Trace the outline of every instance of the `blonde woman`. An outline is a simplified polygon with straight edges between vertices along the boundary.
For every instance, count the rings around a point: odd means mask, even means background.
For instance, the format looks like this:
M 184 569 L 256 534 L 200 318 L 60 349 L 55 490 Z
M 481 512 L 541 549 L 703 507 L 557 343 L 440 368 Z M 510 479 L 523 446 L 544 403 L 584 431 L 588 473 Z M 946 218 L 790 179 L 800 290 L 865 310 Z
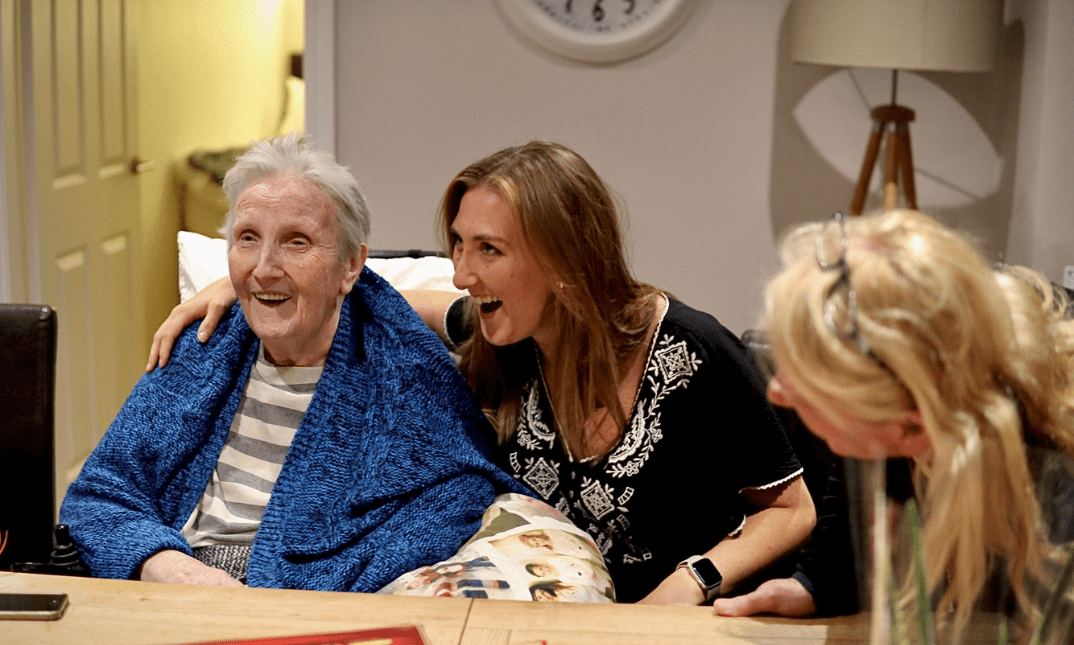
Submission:
M 895 211 L 884 214 L 804 226 L 791 234 L 782 246 L 783 269 L 767 286 L 765 322 L 777 371 L 767 390 L 771 403 L 794 409 L 813 432 L 825 440 L 836 454 L 864 459 L 907 457 L 913 461 L 916 493 L 923 508 L 923 533 L 929 588 L 943 591 L 939 606 L 953 608 L 956 629 L 964 625 L 994 565 L 1001 557 L 1014 592 L 1022 607 L 1030 607 L 1025 579 L 1039 574 L 1049 547 L 1027 460 L 1027 446 L 1042 446 L 1074 455 L 1074 322 L 1066 317 L 1067 299 L 1040 276 L 1026 269 L 991 266 L 968 240 L 916 211 Z M 789 614 L 808 614 L 814 603 L 798 580 L 776 580 L 742 598 L 717 601 L 718 613 L 742 614 L 766 611 Z

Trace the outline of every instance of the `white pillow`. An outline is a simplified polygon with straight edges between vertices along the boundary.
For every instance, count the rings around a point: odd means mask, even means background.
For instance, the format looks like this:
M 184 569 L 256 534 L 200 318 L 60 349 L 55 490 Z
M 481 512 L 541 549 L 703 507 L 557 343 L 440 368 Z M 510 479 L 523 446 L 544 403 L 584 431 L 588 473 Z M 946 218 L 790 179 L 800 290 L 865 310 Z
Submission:
M 221 238 L 213 238 L 187 231 L 178 231 L 179 282 L 180 300 L 184 302 L 199 292 L 209 284 L 228 274 L 228 267 L 226 241 Z
M 184 302 L 211 283 L 228 274 L 226 241 L 221 238 L 213 238 L 187 231 L 178 231 L 179 287 L 181 302 Z M 431 256 L 416 258 L 368 259 L 366 265 L 384 278 L 397 289 L 430 289 L 461 293 L 452 285 L 453 267 L 450 259 Z
M 417 258 L 397 258 L 385 259 L 369 258 L 365 265 L 381 276 L 397 289 L 427 289 L 463 293 L 455 288 L 452 283 L 454 267 L 450 259 L 434 256 L 428 256 Z

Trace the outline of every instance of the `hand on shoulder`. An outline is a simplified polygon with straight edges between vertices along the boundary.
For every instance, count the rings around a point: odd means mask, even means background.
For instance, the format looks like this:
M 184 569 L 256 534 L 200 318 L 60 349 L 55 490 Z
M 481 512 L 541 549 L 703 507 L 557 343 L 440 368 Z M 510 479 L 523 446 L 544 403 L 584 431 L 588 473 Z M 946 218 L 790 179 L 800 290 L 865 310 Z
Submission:
M 236 295 L 229 277 L 224 277 L 211 284 L 189 300 L 176 306 L 154 335 L 145 372 L 150 372 L 156 367 L 164 367 L 168 362 L 175 342 L 185 328 L 200 318 L 204 318 L 198 332 L 198 340 L 204 344 L 214 331 L 221 319 L 236 300 Z

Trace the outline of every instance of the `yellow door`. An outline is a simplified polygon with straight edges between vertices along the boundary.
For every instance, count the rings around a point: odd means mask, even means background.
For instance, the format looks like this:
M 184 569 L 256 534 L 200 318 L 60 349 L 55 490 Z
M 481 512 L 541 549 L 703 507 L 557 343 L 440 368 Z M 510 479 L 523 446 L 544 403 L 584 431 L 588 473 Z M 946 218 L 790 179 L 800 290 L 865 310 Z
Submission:
M 143 290 L 139 280 L 139 182 L 136 173 L 136 108 L 132 0 L 25 0 L 30 2 L 30 43 L 23 43 L 23 53 L 29 53 L 30 73 L 22 82 L 30 107 L 23 112 L 26 132 L 30 285 L 39 285 L 42 300 L 57 309 L 59 326 L 56 417 L 57 496 L 59 501 L 82 461 L 95 446 L 138 377 L 147 347 L 143 332 Z

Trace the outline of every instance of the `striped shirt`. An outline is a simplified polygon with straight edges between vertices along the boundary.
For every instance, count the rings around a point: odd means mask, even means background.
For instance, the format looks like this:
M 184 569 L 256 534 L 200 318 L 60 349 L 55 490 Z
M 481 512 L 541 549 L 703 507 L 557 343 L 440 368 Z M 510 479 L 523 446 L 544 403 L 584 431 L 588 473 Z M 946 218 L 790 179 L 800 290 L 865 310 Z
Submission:
M 212 544 L 252 545 L 276 481 L 295 435 L 311 400 L 324 367 L 278 367 L 266 362 L 263 346 L 252 369 L 219 459 L 201 499 L 181 532 L 193 549 Z

